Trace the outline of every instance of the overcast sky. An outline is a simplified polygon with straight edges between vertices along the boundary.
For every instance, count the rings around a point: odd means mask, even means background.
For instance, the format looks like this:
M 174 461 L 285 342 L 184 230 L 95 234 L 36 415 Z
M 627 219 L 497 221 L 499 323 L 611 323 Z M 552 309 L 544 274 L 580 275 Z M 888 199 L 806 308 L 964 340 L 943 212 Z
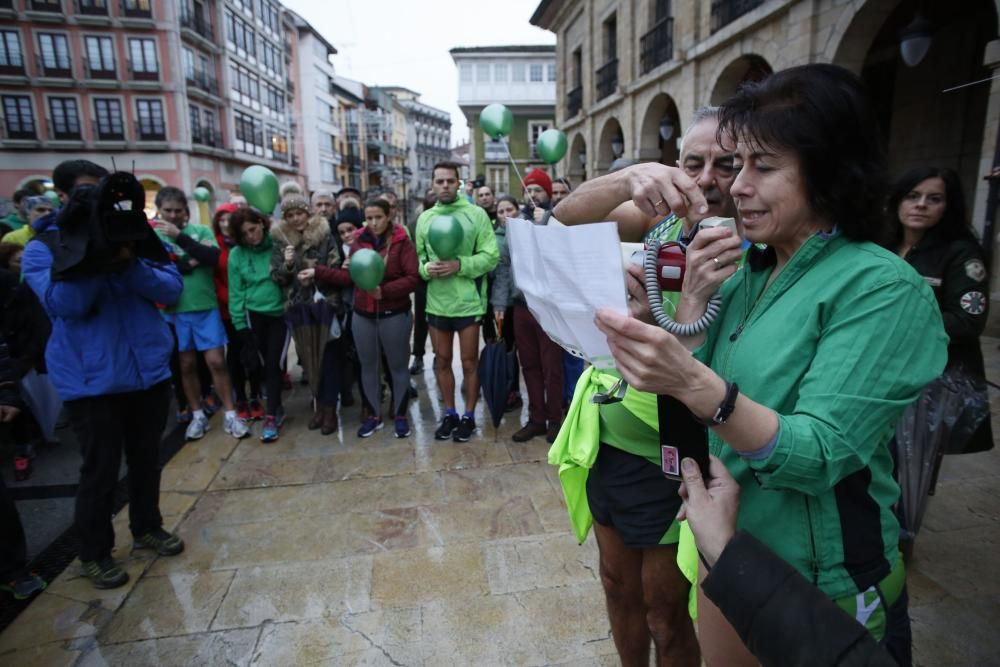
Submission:
M 338 50 L 332 61 L 338 74 L 372 85 L 400 85 L 421 93 L 421 101 L 450 112 L 452 116 L 452 144 L 463 142 L 469 137 L 466 122 L 457 105 L 457 71 L 448 50 L 457 46 L 486 46 L 520 44 L 555 44 L 555 35 L 531 25 L 528 21 L 541 0 L 477 0 L 470 2 L 447 0 L 282 0 L 286 6 L 302 16 Z

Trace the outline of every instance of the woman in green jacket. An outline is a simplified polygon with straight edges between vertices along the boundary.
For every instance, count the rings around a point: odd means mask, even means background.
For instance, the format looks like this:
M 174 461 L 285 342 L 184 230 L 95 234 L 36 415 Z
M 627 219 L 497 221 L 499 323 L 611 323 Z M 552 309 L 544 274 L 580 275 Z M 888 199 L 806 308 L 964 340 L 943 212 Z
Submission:
M 285 304 L 281 287 L 272 280 L 271 263 L 273 248 L 269 218 L 249 208 L 241 208 L 231 215 L 229 223 L 230 234 L 237 245 L 230 252 L 228 265 L 229 287 L 229 308 L 232 322 L 247 354 L 244 362 L 251 373 L 264 359 L 264 378 L 267 395 L 265 417 L 261 437 L 263 442 L 272 442 L 278 439 L 278 432 L 284 417 L 281 401 L 282 381 L 281 363 L 288 332 L 283 316 Z
M 891 508 L 898 496 L 888 444 L 901 412 L 945 366 L 946 341 L 938 308 L 928 285 L 899 258 L 871 242 L 880 236 L 885 161 L 861 82 L 852 73 L 833 65 L 809 65 L 778 72 L 760 83 L 748 83 L 720 109 L 720 140 L 736 139 L 738 175 L 731 189 L 748 240 L 756 244 L 745 267 L 721 287 L 722 311 L 705 336 L 683 342 L 659 328 L 603 310 L 597 315 L 624 379 L 641 390 L 676 396 L 710 426 L 710 447 L 742 486 L 738 526 L 765 543 L 880 639 L 901 664 L 909 663 L 909 628 L 905 580 L 897 548 L 899 528 Z M 710 296 L 733 270 L 716 260 L 727 229 L 701 231 L 689 247 L 687 276 L 677 311 L 677 320 L 691 323 L 703 314 Z M 699 636 L 707 665 L 757 664 L 718 610 L 702 595 L 698 601 Z M 687 213 L 682 194 L 668 182 L 660 193 L 678 214 Z M 705 204 L 688 191 L 687 205 L 697 208 Z

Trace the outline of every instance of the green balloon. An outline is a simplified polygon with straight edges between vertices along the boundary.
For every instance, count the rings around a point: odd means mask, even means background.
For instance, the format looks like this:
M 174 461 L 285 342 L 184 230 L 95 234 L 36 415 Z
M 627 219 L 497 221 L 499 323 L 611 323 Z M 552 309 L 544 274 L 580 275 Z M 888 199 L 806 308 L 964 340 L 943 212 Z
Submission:
M 444 215 L 438 215 L 430 224 L 428 231 L 428 240 L 436 255 L 443 260 L 450 260 L 455 258 L 464 239 L 464 231 L 461 223 L 452 216 Z
M 509 135 L 513 127 L 513 116 L 510 110 L 502 104 L 495 103 L 489 105 L 483 109 L 480 115 L 480 125 L 484 132 L 495 140 Z
M 241 176 L 240 183 L 240 190 L 249 205 L 266 215 L 271 215 L 274 211 L 279 199 L 279 186 L 277 177 L 269 168 L 259 165 L 254 165 L 245 169 Z
M 568 144 L 566 136 L 562 131 L 555 129 L 550 129 L 543 132 L 538 138 L 536 144 L 536 151 L 541 158 L 548 164 L 554 164 L 563 158 L 567 152 Z
M 53 190 L 47 190 L 43 195 L 54 208 L 61 208 L 61 201 L 57 193 Z
M 349 273 L 355 285 L 363 290 L 372 291 L 381 284 L 385 271 L 385 264 L 383 259 L 378 253 L 371 249 L 363 248 L 350 255 Z
M 194 188 L 193 195 L 194 199 L 199 202 L 205 202 L 209 201 L 211 193 L 207 188 L 201 186 Z

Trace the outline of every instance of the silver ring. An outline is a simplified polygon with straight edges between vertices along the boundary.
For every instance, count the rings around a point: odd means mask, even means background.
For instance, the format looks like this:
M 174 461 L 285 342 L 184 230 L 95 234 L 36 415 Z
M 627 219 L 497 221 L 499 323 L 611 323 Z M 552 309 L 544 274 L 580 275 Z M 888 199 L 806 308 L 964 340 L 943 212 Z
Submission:
M 660 205 L 664 204 L 665 200 L 663 199 L 662 199 L 655 203 L 654 204 L 654 208 L 658 208 Z
M 717 267 L 718 266 L 720 265 L 719 260 L 716 256 L 714 259 L 713 257 L 713 261 Z

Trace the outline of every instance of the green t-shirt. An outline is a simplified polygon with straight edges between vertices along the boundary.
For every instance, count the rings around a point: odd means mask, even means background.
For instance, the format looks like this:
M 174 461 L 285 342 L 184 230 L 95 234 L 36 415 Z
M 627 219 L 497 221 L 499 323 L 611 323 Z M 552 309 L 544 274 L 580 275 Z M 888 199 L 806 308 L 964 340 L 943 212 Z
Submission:
M 208 266 L 198 266 L 190 273 L 183 276 L 183 290 L 179 301 L 176 306 L 167 310 L 177 313 L 204 311 L 218 308 L 218 301 L 213 278 L 214 267 Z M 218 247 L 213 233 L 208 227 L 196 224 L 188 223 L 180 232 L 199 243 L 207 240 L 211 246 Z M 180 259 L 185 260 L 189 259 L 187 253 L 176 244 L 174 240 L 158 232 L 159 237 L 170 246 L 172 251 Z
M 599 405 L 600 441 L 635 455 L 644 457 L 655 465 L 660 466 L 660 449 L 659 434 L 657 428 L 635 414 L 622 402 Z M 684 227 L 683 220 L 672 214 L 647 233 L 644 240 L 657 239 L 663 242 L 676 241 L 681 238 Z M 656 395 L 627 388 L 632 405 L 641 404 L 646 417 L 655 421 L 657 414 Z M 668 315 L 674 316 L 680 292 L 662 292 L 664 310 Z

